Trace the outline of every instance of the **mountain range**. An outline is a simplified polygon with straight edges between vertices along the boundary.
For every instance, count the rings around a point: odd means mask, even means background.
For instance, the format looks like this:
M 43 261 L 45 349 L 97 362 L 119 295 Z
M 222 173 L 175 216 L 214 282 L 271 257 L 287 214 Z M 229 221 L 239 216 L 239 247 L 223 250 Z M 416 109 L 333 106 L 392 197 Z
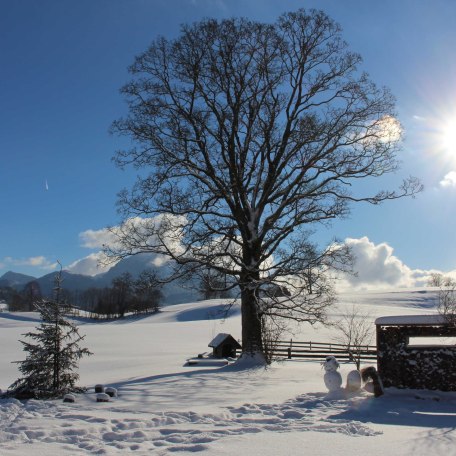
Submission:
M 156 256 L 152 254 L 144 253 L 125 258 L 120 261 L 106 272 L 92 276 L 72 273 L 66 270 L 62 271 L 62 287 L 72 292 L 77 291 L 81 292 L 91 288 L 102 288 L 111 286 L 112 280 L 127 272 L 135 278 L 144 270 L 151 270 L 162 276 L 170 269 L 166 262 L 158 267 L 156 263 Z M 38 278 L 31 276 L 9 271 L 0 277 L 0 287 L 10 287 L 20 291 L 29 283 L 35 280 L 39 285 L 43 296 L 48 296 L 52 295 L 56 273 L 54 272 L 50 273 Z M 163 285 L 162 292 L 164 297 L 162 301 L 166 304 L 176 304 L 198 299 L 198 292 L 182 285 L 182 284 L 176 282 Z

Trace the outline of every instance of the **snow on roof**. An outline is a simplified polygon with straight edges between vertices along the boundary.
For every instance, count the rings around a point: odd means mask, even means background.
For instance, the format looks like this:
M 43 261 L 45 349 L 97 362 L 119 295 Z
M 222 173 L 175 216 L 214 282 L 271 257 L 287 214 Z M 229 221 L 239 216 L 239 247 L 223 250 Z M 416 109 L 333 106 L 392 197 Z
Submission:
M 208 347 L 217 347 L 225 341 L 228 337 L 233 337 L 229 334 L 223 333 L 219 333 L 208 345 Z
M 439 325 L 447 323 L 445 319 L 442 315 L 436 314 L 431 315 L 413 315 L 391 316 L 380 317 L 375 320 L 375 324 L 383 326 L 390 325 Z

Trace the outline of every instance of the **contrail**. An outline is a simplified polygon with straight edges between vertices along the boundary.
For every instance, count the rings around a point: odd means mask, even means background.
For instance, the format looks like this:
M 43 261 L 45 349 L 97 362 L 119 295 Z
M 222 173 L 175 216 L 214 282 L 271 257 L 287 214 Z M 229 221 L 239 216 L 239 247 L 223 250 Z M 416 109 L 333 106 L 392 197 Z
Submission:
M 48 182 L 46 178 L 45 183 L 45 189 L 48 190 L 49 190 Z

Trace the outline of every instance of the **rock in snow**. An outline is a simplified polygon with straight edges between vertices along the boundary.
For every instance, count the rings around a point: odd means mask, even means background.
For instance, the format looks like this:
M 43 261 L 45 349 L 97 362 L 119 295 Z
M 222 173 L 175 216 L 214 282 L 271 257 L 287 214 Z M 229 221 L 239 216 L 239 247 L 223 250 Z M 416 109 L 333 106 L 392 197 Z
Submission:
M 63 401 L 63 402 L 68 403 L 74 403 L 75 401 L 75 396 L 72 394 L 65 394 Z
M 110 396 L 108 394 L 104 393 L 98 393 L 96 396 L 96 401 L 99 402 L 109 402 L 110 400 Z
M 112 387 L 106 387 L 105 390 L 105 392 L 108 396 L 113 397 L 117 397 L 117 389 Z
M 94 390 L 95 388 L 95 393 L 103 393 L 104 391 L 104 385 L 100 384 L 96 384 L 98 385 L 95 385 Z

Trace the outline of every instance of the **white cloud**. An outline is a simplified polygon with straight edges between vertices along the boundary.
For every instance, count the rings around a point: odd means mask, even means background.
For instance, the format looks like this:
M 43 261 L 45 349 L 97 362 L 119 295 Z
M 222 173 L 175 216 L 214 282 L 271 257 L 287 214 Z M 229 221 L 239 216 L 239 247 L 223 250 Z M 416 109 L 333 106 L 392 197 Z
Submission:
M 124 231 L 131 233 L 132 237 L 136 237 L 138 241 L 144 243 L 147 238 L 148 245 L 153 245 L 155 236 L 153 233 L 160 231 L 161 238 L 167 243 L 168 248 L 177 252 L 181 250 L 181 238 L 182 228 L 186 223 L 186 219 L 182 217 L 160 215 L 154 218 L 142 218 L 136 217 L 126 220 L 122 225 L 109 228 L 104 228 L 97 230 L 90 229 L 80 233 L 79 238 L 82 247 L 97 250 L 97 251 L 81 259 L 75 261 L 69 265 L 66 269 L 73 273 L 88 275 L 92 276 L 109 270 L 116 262 L 109 258 L 101 251 L 105 247 L 122 250 L 122 246 L 119 241 L 119 235 Z M 153 260 L 153 264 L 158 267 L 168 261 L 168 258 L 158 254 Z
M 394 251 L 392 247 L 386 243 L 375 244 L 370 241 L 368 237 L 363 237 L 358 239 L 348 238 L 344 241 L 350 247 L 355 258 L 354 270 L 357 274 L 356 276 L 346 275 L 339 286 L 341 288 L 347 288 L 368 289 L 398 287 L 414 287 L 425 286 L 428 279 L 431 273 L 437 271 L 414 270 L 410 268 L 394 255 Z
M 79 234 L 80 241 L 82 246 L 93 249 L 101 249 L 105 245 L 111 245 L 115 243 L 115 238 L 114 234 L 110 232 L 107 228 L 104 228 L 99 230 L 93 230 L 89 229 Z
M 52 263 L 43 256 L 38 256 L 36 257 L 31 257 L 25 260 L 22 264 L 32 266 L 46 268 L 50 268 L 48 267 L 54 268 L 56 265 L 56 263 Z
M 440 181 L 440 185 L 443 187 L 456 187 L 456 171 L 452 171 L 448 173 L 447 173 L 443 179 L 443 180 Z
M 58 264 L 57 262 L 53 262 L 48 259 L 44 256 L 36 256 L 32 257 L 20 259 L 16 259 L 11 257 L 5 257 L 0 263 L 0 267 L 4 268 L 10 266 L 22 266 L 35 267 L 44 270 L 53 270 L 57 268 Z
M 402 127 L 399 121 L 395 118 L 391 116 L 385 116 L 378 122 L 375 129 L 382 142 L 390 142 L 399 141 L 401 137 L 402 133 Z
M 166 215 L 162 214 L 153 218 L 146 218 L 134 217 L 127 220 L 121 225 L 108 228 L 103 228 L 99 230 L 87 230 L 79 234 L 80 241 L 82 246 L 93 249 L 101 249 L 106 246 L 113 249 L 122 248 L 119 239 L 124 236 L 124 232 L 128 232 L 130 237 L 138 242 L 136 243 L 144 243 L 147 238 L 148 245 L 154 245 L 155 233 L 159 232 L 162 240 L 170 250 L 179 251 L 181 247 L 182 228 L 186 225 L 187 221 L 185 217 Z
M 357 239 L 348 237 L 345 241 L 351 249 L 355 257 L 354 269 L 357 275 L 344 275 L 338 282 L 338 289 L 372 289 L 406 287 L 411 288 L 425 286 L 431 274 L 436 272 L 456 277 L 456 271 L 447 273 L 435 270 L 428 270 L 412 269 L 394 254 L 394 249 L 387 243 L 375 244 L 367 236 Z M 108 229 L 88 230 L 80 234 L 83 246 L 100 250 L 70 264 L 67 268 L 70 272 L 92 276 L 107 271 L 114 263 L 107 264 L 105 255 L 101 252 L 102 245 L 116 246 L 115 234 L 120 227 L 114 227 L 110 232 Z M 129 221 L 138 231 L 147 230 L 161 219 L 142 219 L 136 218 Z M 168 259 L 160 254 L 153 259 L 153 264 L 158 267 L 162 266 Z M 178 250 L 180 246 L 180 236 L 175 233 L 169 240 Z M 178 220 L 178 225 L 182 226 L 183 220 Z

